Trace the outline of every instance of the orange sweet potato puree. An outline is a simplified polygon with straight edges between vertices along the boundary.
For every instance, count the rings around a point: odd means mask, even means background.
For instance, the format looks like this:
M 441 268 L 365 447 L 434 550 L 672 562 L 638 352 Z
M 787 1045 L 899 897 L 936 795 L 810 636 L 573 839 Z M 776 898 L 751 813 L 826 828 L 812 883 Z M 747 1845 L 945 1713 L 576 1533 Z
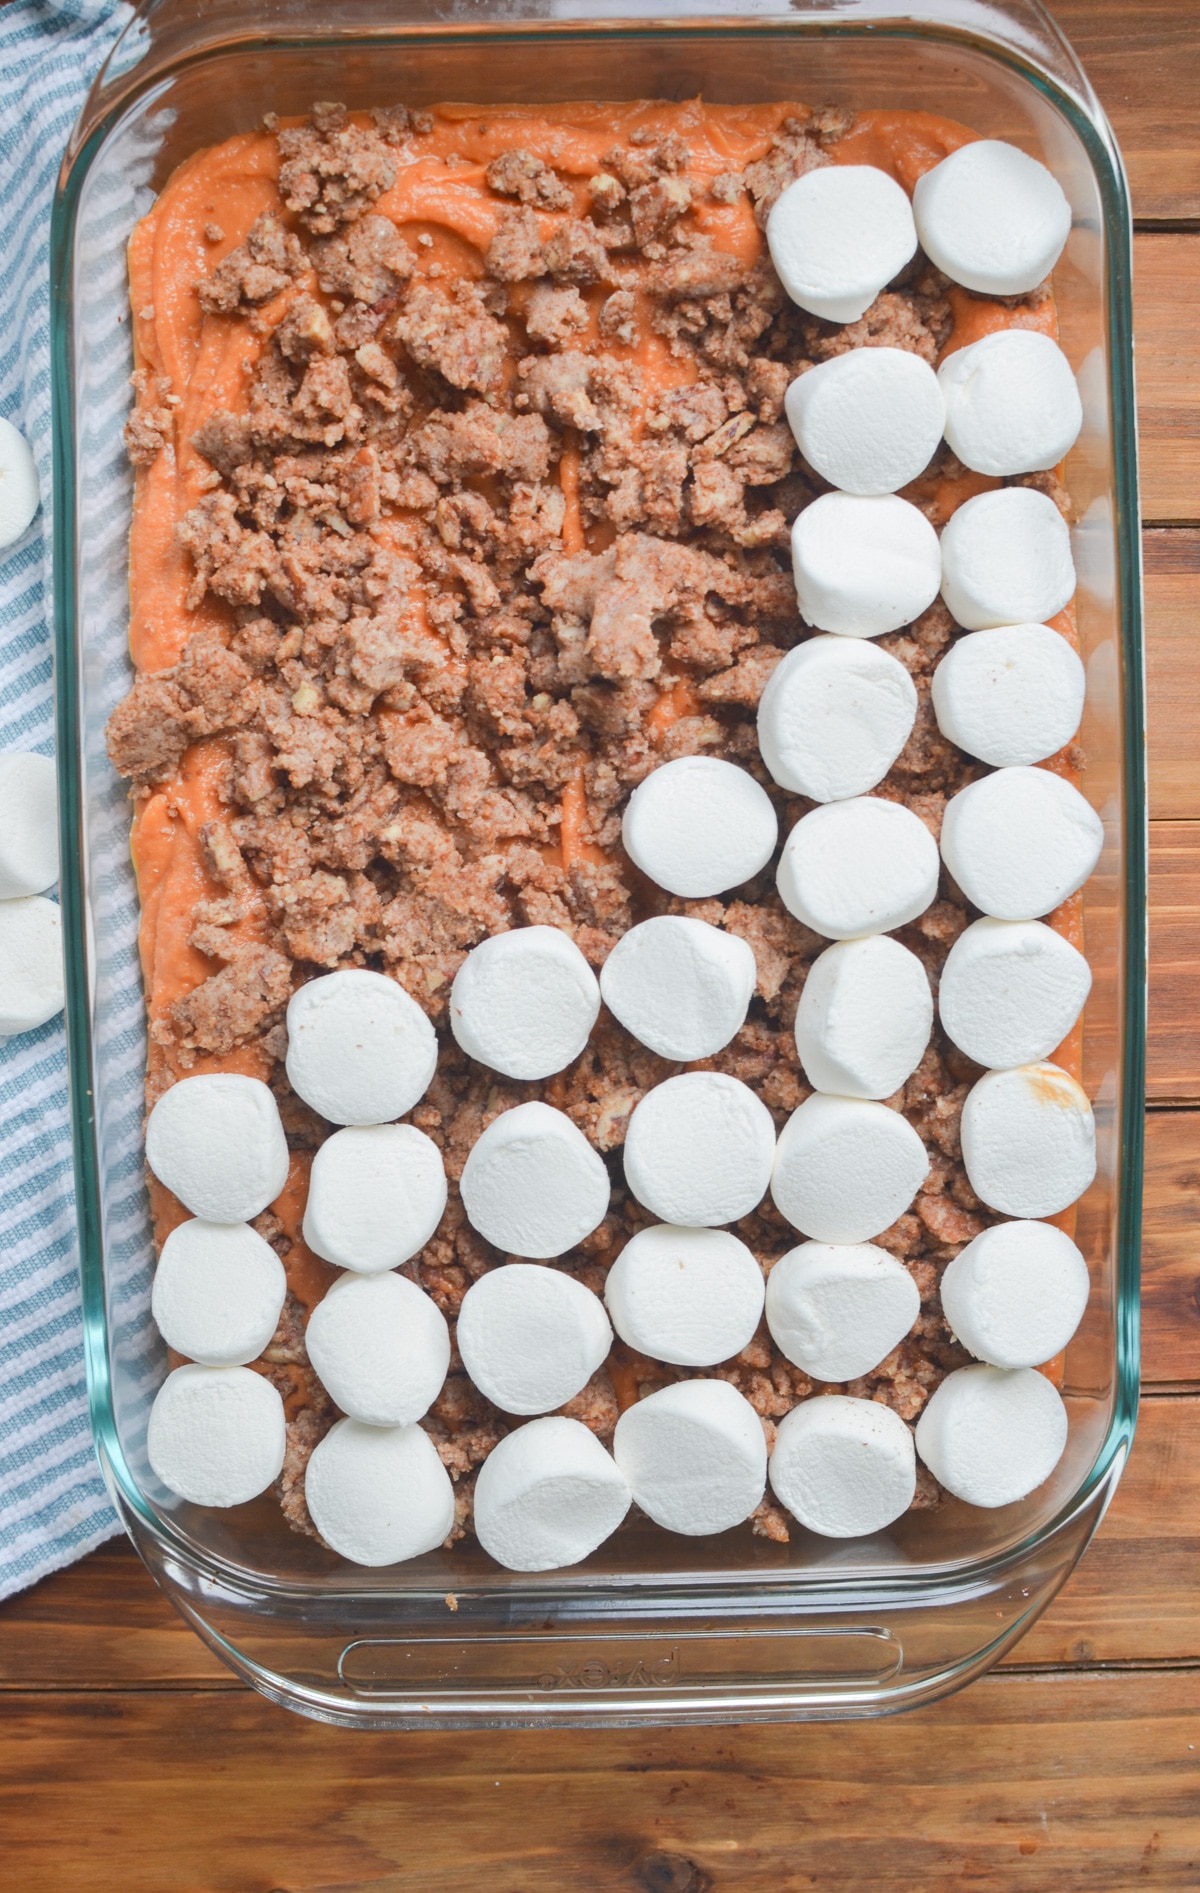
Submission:
M 139 366 L 170 378 L 177 406 L 175 444 L 138 472 L 130 551 L 131 649 L 135 665 L 152 672 L 172 665 L 196 630 L 229 626 L 227 608 L 210 596 L 190 607 L 186 601 L 193 574 L 176 535 L 178 524 L 211 483 L 209 466 L 189 443 L 212 411 L 245 409 L 254 362 L 294 294 L 317 292 L 312 271 L 246 320 L 203 312 L 195 287 L 244 237 L 263 210 L 279 207 L 277 145 L 268 133 L 251 131 L 197 153 L 175 170 L 128 247 L 134 342 Z M 441 106 L 419 152 L 375 204 L 446 278 L 483 274 L 483 254 L 507 205 L 485 187 L 486 165 L 507 149 L 531 149 L 577 186 L 577 212 L 587 208 L 585 185 L 612 144 L 636 130 L 682 134 L 692 151 L 690 173 L 700 185 L 762 157 L 792 105 L 720 106 L 693 102 L 504 107 Z M 227 744 L 220 737 L 195 744 L 170 785 L 137 806 L 131 845 L 142 905 L 140 951 L 152 1022 L 213 970 L 188 943 L 196 903 L 222 894 L 204 866 L 198 830 L 222 813 L 216 787 Z M 878 165 L 910 192 L 920 175 L 978 134 L 950 120 L 919 112 L 869 111 L 829 153 L 836 163 Z M 949 294 L 955 318 L 950 351 L 1004 326 L 1029 326 L 1057 334 L 1053 300 L 1015 310 L 952 287 Z M 747 199 L 730 206 L 699 201 L 692 215 L 714 245 L 751 264 L 765 247 Z M 608 345 L 641 369 L 648 400 L 691 379 L 692 371 L 644 321 L 635 347 Z M 300 1158 L 276 1209 L 296 1241 L 292 1286 L 307 1303 L 321 1294 L 328 1271 L 298 1241 L 306 1173 Z M 579 507 L 579 447 L 568 438 L 558 473 L 566 504 L 562 543 L 568 552 L 603 545 L 603 535 L 585 531 Z M 565 862 L 590 858 L 581 778 L 566 785 L 560 851 Z M 969 473 L 954 482 L 915 481 L 908 496 L 936 502 L 940 521 L 969 497 L 999 482 Z M 676 683 L 664 696 L 651 721 L 657 734 L 698 707 L 689 685 Z M 191 1070 L 230 1069 L 265 1076 L 261 1056 L 252 1049 L 197 1061 Z M 1081 930 L 1078 896 L 1051 919 L 1070 938 Z M 1068 1070 L 1079 1073 L 1078 1031 L 1056 1054 Z M 160 1233 L 179 1215 L 159 1190 L 154 1204 Z M 262 918 L 252 912 L 231 931 L 243 940 L 256 938 Z M 377 534 L 402 544 L 403 519 L 375 527 Z M 580 346 L 596 340 L 597 296 Z M 173 1063 L 172 1049 L 152 1044 L 151 1063 Z M 529 286 L 516 285 L 509 301 L 518 314 Z M 559 216 L 540 212 L 543 239 L 550 235 Z M 1073 612 L 1067 611 L 1056 627 L 1074 638 Z M 213 223 L 224 233 L 215 244 L 204 233 Z M 1067 770 L 1065 758 L 1045 766 Z

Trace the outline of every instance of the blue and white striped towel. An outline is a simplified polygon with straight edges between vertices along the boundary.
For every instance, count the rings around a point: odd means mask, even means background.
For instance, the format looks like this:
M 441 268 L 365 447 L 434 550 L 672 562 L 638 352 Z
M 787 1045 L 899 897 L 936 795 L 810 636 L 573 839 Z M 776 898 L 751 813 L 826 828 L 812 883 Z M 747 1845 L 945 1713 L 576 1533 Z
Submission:
M 79 1557 L 119 1531 L 93 1453 L 86 1404 L 62 1019 L 0 1045 L 0 1598 Z M 129 15 L 121 0 L 15 0 L 0 9 L 0 414 L 23 431 L 33 446 L 47 503 L 51 476 L 48 241 L 51 201 L 64 145 L 92 79 Z M 0 555 L 0 747 L 53 751 L 48 503 L 19 542 Z

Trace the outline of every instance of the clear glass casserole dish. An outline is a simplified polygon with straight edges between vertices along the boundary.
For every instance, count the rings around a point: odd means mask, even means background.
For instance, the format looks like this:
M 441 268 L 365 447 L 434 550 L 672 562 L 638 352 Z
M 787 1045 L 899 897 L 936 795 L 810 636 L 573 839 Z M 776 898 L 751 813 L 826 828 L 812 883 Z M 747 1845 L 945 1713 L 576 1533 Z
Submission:
M 64 162 L 54 220 L 55 583 L 63 881 L 72 1098 L 88 1373 L 96 1445 L 115 1504 L 141 1556 L 184 1616 L 233 1669 L 275 1700 L 320 1719 L 361 1727 L 699 1722 L 874 1715 L 929 1700 L 979 1675 L 1016 1640 L 1066 1579 L 1103 1514 L 1129 1450 L 1136 1408 L 1146 912 L 1142 645 L 1130 300 L 1130 217 L 1120 158 L 1098 103 L 1068 46 L 1033 0 L 725 5 L 613 6 L 602 18 L 574 4 L 438 6 L 351 0 L 331 14 L 314 0 L 237 7 L 232 0 L 153 0 L 137 9 L 93 90 Z M 801 1531 L 784 1547 L 738 1532 L 697 1542 L 643 1527 L 621 1532 L 581 1567 L 536 1578 L 497 1571 L 472 1540 L 389 1571 L 354 1570 L 289 1529 L 270 1496 L 228 1514 L 185 1505 L 158 1484 L 145 1458 L 146 1415 L 167 1361 L 149 1314 L 152 1247 L 141 1148 L 144 1029 L 126 793 L 105 756 L 104 722 L 128 686 L 126 554 L 132 485 L 120 438 L 128 405 L 127 236 L 173 168 L 198 148 L 325 97 L 366 105 L 696 96 L 730 103 L 789 99 L 935 111 L 1021 145 L 1052 167 L 1072 202 L 1075 227 L 1054 277 L 1064 345 L 1085 391 L 1085 424 L 1066 476 L 1077 512 L 1078 617 L 1088 675 L 1084 790 L 1105 820 L 1105 853 L 1085 892 L 1086 944 L 1095 979 L 1084 1022 L 1084 1082 L 1096 1112 L 1101 1164 L 1077 1224 L 1092 1276 L 1092 1299 L 1066 1359 L 1069 1446 L 1053 1477 L 1027 1500 L 990 1513 L 949 1501 L 872 1539 L 837 1543 Z

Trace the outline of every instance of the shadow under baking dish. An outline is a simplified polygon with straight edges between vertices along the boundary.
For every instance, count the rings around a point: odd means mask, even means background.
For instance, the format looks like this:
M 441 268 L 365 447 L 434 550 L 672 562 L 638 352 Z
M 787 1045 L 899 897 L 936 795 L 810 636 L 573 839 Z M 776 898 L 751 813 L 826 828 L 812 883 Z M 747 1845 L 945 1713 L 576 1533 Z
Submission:
M 1075 58 L 1033 0 L 947 0 L 897 9 L 856 4 L 641 7 L 601 21 L 566 3 L 540 15 L 486 0 L 459 26 L 428 6 L 349 0 L 335 12 L 314 0 L 287 6 L 160 0 L 139 10 L 92 93 L 65 160 L 54 220 L 55 591 L 63 877 L 72 1098 L 90 1397 L 98 1451 L 117 1507 L 143 1557 L 180 1610 L 235 1670 L 276 1700 L 321 1719 L 365 1727 L 778 1719 L 879 1714 L 934 1697 L 980 1673 L 1013 1642 L 1068 1575 L 1103 1513 L 1129 1449 L 1136 1407 L 1138 1254 L 1144 1040 L 1145 837 L 1141 627 L 1126 190 L 1112 135 Z M 1074 229 L 1054 278 L 1064 347 L 1085 388 L 1085 427 L 1066 471 L 1077 514 L 1078 617 L 1088 675 L 1084 790 L 1105 820 L 1104 856 L 1085 892 L 1085 937 L 1095 982 L 1085 1015 L 1084 1083 L 1096 1110 L 1100 1163 L 1077 1224 L 1093 1283 L 1087 1315 L 1067 1355 L 1068 1450 L 1052 1478 L 1026 1501 L 988 1513 L 950 1501 L 870 1539 L 836 1543 L 796 1530 L 786 1547 L 738 1531 L 699 1541 L 631 1525 L 579 1567 L 538 1577 L 500 1572 L 472 1540 L 387 1571 L 359 1571 L 290 1531 L 271 1496 L 227 1513 L 190 1507 L 162 1489 L 145 1460 L 146 1415 L 167 1363 L 149 1313 L 152 1252 L 141 1143 L 145 1034 L 125 791 L 105 757 L 103 725 L 128 686 L 126 562 L 131 483 L 121 442 L 130 371 L 124 243 L 158 187 L 185 156 L 276 113 L 300 114 L 318 97 L 367 104 L 690 97 L 722 101 L 799 100 L 934 111 L 1023 146 L 1052 168 L 1073 204 Z

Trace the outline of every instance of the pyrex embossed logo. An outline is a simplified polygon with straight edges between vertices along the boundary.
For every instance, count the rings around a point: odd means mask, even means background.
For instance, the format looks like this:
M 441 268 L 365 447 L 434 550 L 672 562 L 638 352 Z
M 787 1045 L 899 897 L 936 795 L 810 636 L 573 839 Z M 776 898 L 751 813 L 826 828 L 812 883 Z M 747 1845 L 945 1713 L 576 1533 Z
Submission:
M 538 1687 L 544 1690 L 640 1688 L 664 1688 L 677 1681 L 680 1673 L 679 1650 L 673 1649 L 655 1658 L 638 1657 L 628 1669 L 595 1656 L 561 1663 L 555 1668 L 544 1671 L 538 1678 Z

